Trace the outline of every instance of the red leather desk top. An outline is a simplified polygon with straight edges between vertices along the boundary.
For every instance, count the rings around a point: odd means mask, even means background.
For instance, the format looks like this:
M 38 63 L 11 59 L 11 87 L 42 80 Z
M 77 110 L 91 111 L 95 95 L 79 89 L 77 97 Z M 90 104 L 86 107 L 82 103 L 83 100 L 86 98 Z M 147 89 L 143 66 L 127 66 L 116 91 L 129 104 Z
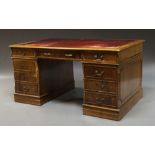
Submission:
M 46 40 L 36 41 L 24 43 L 13 45 L 9 46 L 11 47 L 28 48 L 41 48 L 58 49 L 70 49 L 81 50 L 79 49 L 86 50 L 105 50 L 120 51 L 120 50 L 137 44 L 145 42 L 142 40 L 80 40 L 58 39 L 48 39 Z

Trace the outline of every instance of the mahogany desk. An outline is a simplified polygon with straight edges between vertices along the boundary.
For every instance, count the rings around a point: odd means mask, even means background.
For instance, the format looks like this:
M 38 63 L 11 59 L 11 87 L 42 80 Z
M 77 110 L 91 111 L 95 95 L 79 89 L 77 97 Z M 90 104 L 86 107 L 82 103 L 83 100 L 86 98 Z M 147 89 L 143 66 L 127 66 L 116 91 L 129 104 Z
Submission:
M 14 69 L 15 87 L 15 93 L 14 97 L 16 102 L 26 103 L 36 105 L 41 105 L 50 100 L 74 88 L 73 67 L 73 61 L 79 61 L 83 64 L 84 78 L 84 93 L 83 114 L 93 116 L 116 120 L 120 120 L 142 96 L 142 60 L 143 40 L 63 40 L 49 39 L 36 42 L 23 43 L 10 46 L 12 50 L 12 57 Z

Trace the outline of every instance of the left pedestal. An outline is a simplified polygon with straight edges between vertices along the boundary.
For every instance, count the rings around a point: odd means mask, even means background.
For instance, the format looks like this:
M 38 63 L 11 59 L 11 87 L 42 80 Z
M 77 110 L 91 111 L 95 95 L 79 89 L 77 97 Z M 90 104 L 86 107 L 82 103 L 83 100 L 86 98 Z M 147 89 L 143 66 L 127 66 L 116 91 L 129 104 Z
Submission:
M 15 87 L 15 92 L 14 96 L 16 102 L 24 103 L 36 105 L 41 105 L 54 98 L 74 88 L 73 67 L 73 62 L 71 61 L 47 60 L 49 59 L 39 59 L 35 56 L 35 51 L 31 50 L 27 50 L 25 55 L 24 56 L 24 51 L 21 49 L 13 49 L 12 57 L 14 69 Z M 34 52 L 33 56 L 31 52 Z

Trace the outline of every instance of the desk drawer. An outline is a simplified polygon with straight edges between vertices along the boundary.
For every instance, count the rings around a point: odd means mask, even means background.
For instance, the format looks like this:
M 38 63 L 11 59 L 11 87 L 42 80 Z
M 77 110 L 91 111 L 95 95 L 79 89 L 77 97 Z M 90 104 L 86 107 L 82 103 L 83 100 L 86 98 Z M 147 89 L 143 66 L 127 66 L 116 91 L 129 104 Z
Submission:
M 85 104 L 89 104 L 97 106 L 104 106 L 113 107 L 117 107 L 117 97 L 115 96 L 105 95 L 101 93 L 96 93 L 92 92 L 94 93 L 90 92 L 85 92 Z
M 39 93 L 38 85 L 36 84 L 32 84 L 24 82 L 25 83 L 21 82 L 16 82 L 15 87 L 15 88 L 16 93 L 26 94 L 31 95 L 38 95 Z
M 64 59 L 72 59 L 70 60 L 79 59 L 77 60 L 81 59 L 81 55 L 79 51 L 67 51 L 61 50 L 63 51 L 59 50 L 41 50 L 38 52 L 38 56 L 44 58 L 49 58 Z
M 35 57 L 35 50 L 33 49 L 24 49 L 18 48 L 14 48 L 12 51 L 12 56 L 15 57 L 23 57 L 21 58 L 26 57 Z
M 94 65 L 84 64 L 84 76 L 87 78 L 91 77 L 93 78 L 100 79 L 113 80 L 117 80 L 117 68 L 111 67 L 105 67 L 101 65 Z
M 19 60 L 15 60 L 13 61 L 14 69 L 15 70 L 25 70 L 34 71 L 36 68 L 35 61 L 20 60 Z
M 15 71 L 14 73 L 15 81 L 23 81 L 36 83 L 38 79 L 37 78 L 37 73 L 36 73 L 33 71 Z
M 85 91 L 86 90 L 101 92 L 104 92 L 116 94 L 117 92 L 117 82 L 109 81 L 98 80 L 90 79 L 85 79 L 84 82 Z
M 93 52 L 86 52 L 82 54 L 82 57 L 84 61 L 92 61 L 93 63 L 93 61 L 97 63 L 110 64 L 117 64 L 117 55 L 113 54 L 109 54 L 102 52 L 97 52 L 91 51 Z

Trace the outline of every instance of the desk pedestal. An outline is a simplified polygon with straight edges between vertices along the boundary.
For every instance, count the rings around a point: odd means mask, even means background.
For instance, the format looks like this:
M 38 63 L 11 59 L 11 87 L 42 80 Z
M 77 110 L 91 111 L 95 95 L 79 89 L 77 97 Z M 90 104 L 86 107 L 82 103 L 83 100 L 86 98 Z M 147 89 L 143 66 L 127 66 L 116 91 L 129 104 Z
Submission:
M 41 60 L 29 59 L 13 59 L 14 67 L 15 73 L 14 71 L 15 81 L 15 101 L 17 102 L 30 104 L 37 105 L 41 105 L 52 99 L 57 97 L 74 88 L 73 66 L 73 61 L 65 61 L 53 60 L 53 61 L 45 59 Z

